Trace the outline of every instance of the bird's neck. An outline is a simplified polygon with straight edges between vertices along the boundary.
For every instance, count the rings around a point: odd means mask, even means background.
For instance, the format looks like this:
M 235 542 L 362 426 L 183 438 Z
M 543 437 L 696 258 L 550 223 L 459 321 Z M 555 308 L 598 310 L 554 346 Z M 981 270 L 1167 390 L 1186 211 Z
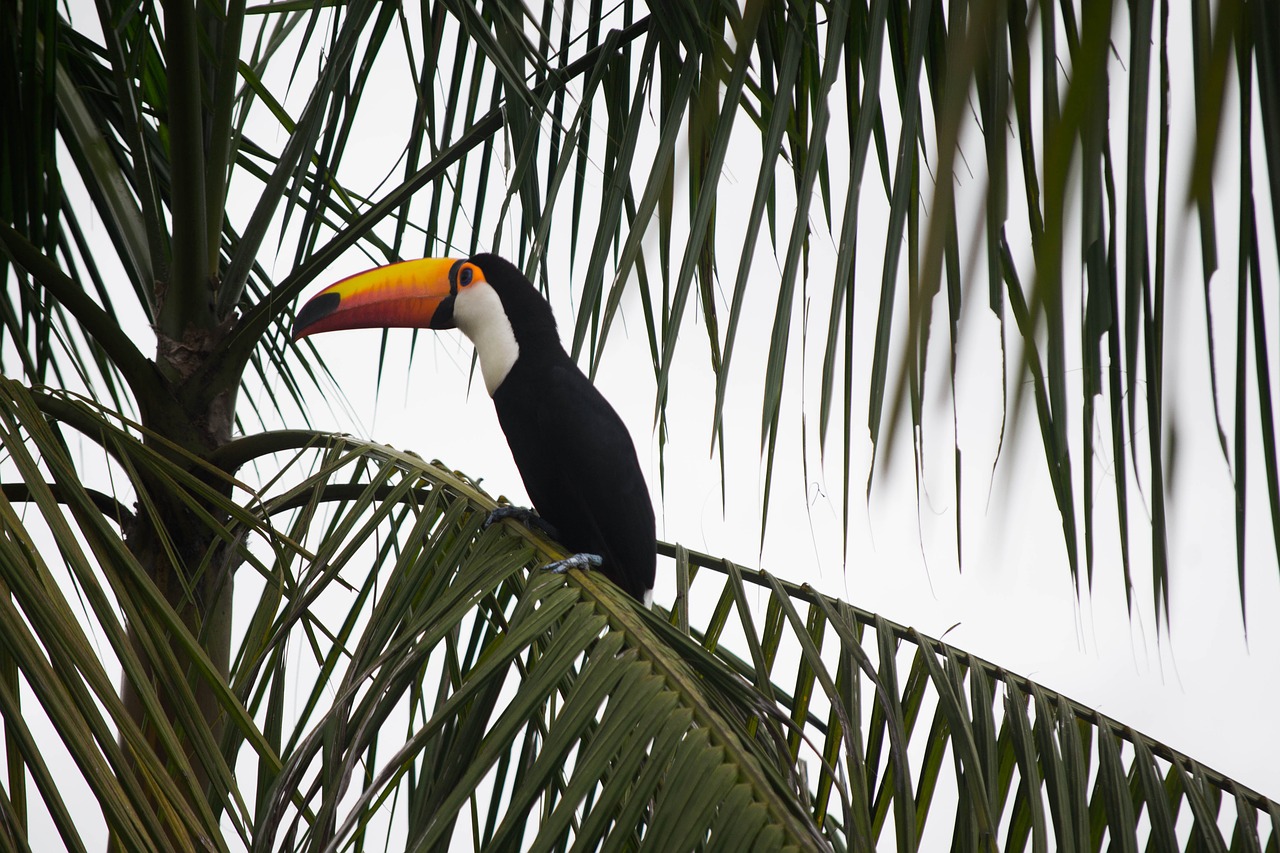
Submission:
M 520 356 L 520 346 L 509 323 L 496 323 L 485 325 L 468 336 L 475 346 L 487 392 L 491 397 L 509 374 L 516 361 Z
M 466 300 L 458 299 L 454 309 L 454 320 L 457 326 L 472 342 L 476 348 L 487 391 L 491 398 L 519 360 L 526 367 L 546 361 L 567 358 L 561 345 L 550 308 L 532 286 L 526 284 L 525 289 L 505 290 L 505 299 L 493 285 L 472 291 Z
M 518 361 L 526 368 L 569 359 L 552 325 L 545 328 L 526 329 L 519 339 L 509 321 L 480 324 L 476 329 L 462 329 L 475 346 L 487 392 L 491 398 Z

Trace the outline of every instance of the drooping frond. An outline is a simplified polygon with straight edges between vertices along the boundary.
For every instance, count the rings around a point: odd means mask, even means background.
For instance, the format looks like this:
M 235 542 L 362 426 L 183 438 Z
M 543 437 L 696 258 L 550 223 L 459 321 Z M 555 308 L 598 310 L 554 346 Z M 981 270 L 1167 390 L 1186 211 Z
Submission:
M 672 370 L 709 364 L 716 386 L 709 427 L 723 453 L 731 376 L 756 370 L 769 513 L 779 425 L 793 416 L 815 426 L 812 445 L 837 465 L 846 540 L 854 480 L 873 482 L 900 424 L 909 422 L 918 477 L 932 448 L 948 444 L 953 463 L 935 488 L 986 478 L 991 460 L 961 457 L 958 431 L 991 407 L 970 405 L 956 390 L 963 340 L 1000 352 L 1000 435 L 1032 412 L 1072 576 L 1091 578 L 1104 539 L 1132 597 L 1134 560 L 1146 565 L 1156 613 L 1168 608 L 1170 496 L 1182 410 L 1209 411 L 1237 495 L 1237 563 L 1244 578 L 1246 521 L 1262 519 L 1280 549 L 1280 482 L 1275 439 L 1273 302 L 1280 172 L 1268 156 L 1280 128 L 1274 12 L 1268 3 L 1047 5 L 995 0 L 944 9 L 942 3 L 664 4 L 652 12 L 630 3 L 586 12 L 524 5 L 227 4 L 224 16 L 162 21 L 155 7 L 100 3 L 102 44 L 84 36 L 47 0 L 5 15 L 5 44 L 49 74 L 6 73 L 4 112 L 27 117 L 5 141 L 12 181 L 0 206 L 5 335 L 23 372 L 38 380 L 79 374 L 126 408 L 147 380 L 128 341 L 101 318 L 128 296 L 105 287 L 116 276 L 129 280 L 137 314 L 161 330 L 161 356 L 188 322 L 206 329 L 214 354 L 191 381 L 225 394 L 248 376 L 274 390 L 244 395 L 260 420 L 304 406 L 280 322 L 303 289 L 354 250 L 372 262 L 500 248 L 541 282 L 571 281 L 571 347 L 596 370 L 626 310 L 649 354 L 658 422 L 666 418 Z M 1209 383 L 1179 383 L 1168 335 L 1184 315 L 1203 331 Z M 87 193 L 115 259 L 90 240 L 73 184 Z M 167 52 L 190 27 L 205 28 L 176 66 Z M 762 337 L 768 356 L 742 361 L 743 334 Z M 933 388 L 953 403 L 949 419 L 926 406 Z M 1201 281 L 1202 299 L 1183 299 L 1188 279 Z M 963 556 L 965 523 L 956 513 L 956 551 Z M 1231 181 L 1213 179 L 1216 163 L 1230 163 Z M 702 338 L 706 359 L 682 358 Z M 71 164 L 47 154 L 61 143 Z M 1227 121 L 1228 94 L 1241 108 Z

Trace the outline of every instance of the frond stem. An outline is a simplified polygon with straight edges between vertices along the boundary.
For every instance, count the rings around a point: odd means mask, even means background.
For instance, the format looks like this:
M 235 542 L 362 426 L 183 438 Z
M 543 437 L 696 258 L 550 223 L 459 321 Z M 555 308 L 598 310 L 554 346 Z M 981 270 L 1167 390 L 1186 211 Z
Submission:
M 1189 756 L 1147 736 L 1119 721 L 1020 675 L 1012 673 L 985 659 L 942 642 L 901 624 L 885 619 L 853 605 L 841 602 L 859 623 L 875 629 L 878 624 L 888 628 L 896 640 L 918 645 L 922 642 L 932 653 L 950 656 L 973 669 L 980 669 L 996 682 L 1014 684 L 1030 695 L 1033 689 L 1052 700 L 1066 704 L 1077 717 L 1096 727 L 1106 726 L 1121 739 L 1136 745 L 1141 742 L 1153 754 L 1186 770 L 1194 766 L 1196 772 L 1231 798 L 1238 794 L 1254 807 L 1265 812 L 1272 801 L 1260 793 L 1202 765 Z M 838 600 L 823 595 L 809 585 L 790 582 L 763 572 L 739 567 L 742 579 L 771 591 L 774 585 L 782 588 L 791 599 L 800 600 L 829 609 Z M 722 558 L 691 550 L 684 550 L 688 563 L 723 574 L 729 574 Z M 677 545 L 659 541 L 656 548 L 659 555 L 675 559 Z
M 84 492 L 104 516 L 113 521 L 123 529 L 134 521 L 134 513 L 114 497 L 90 488 L 84 488 Z M 30 486 L 21 482 L 0 483 L 0 489 L 8 501 L 16 503 L 35 501 Z M 69 505 L 71 502 L 62 486 L 55 483 L 46 483 L 45 486 L 57 502 Z

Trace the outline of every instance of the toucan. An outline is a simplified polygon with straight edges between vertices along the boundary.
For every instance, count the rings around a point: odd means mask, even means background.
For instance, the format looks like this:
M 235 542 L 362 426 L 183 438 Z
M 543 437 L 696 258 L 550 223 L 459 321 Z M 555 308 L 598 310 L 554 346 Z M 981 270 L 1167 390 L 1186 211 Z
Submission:
M 395 263 L 353 275 L 325 288 L 298 310 L 292 332 L 294 340 L 320 332 L 346 329 L 399 327 L 461 330 L 476 348 L 484 382 L 537 515 L 500 511 L 495 518 L 511 515 L 539 525 L 575 555 L 552 566 L 557 570 L 598 566 L 605 576 L 647 606 L 651 606 L 656 566 L 654 510 L 632 439 L 622 420 L 561 346 L 551 306 L 515 265 L 492 253 L 465 258 L 428 258 Z

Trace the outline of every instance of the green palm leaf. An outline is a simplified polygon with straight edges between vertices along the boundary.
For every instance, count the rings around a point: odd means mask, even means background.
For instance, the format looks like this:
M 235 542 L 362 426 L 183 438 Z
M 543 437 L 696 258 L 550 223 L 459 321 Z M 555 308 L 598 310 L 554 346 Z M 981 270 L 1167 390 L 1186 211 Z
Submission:
M 974 465 L 961 452 L 963 349 L 988 315 L 1001 356 L 999 455 L 1033 412 L 1072 576 L 1118 565 L 1129 606 L 1166 622 L 1178 556 L 1171 540 L 1181 432 L 1174 390 L 1212 416 L 1235 498 L 1234 550 L 1243 619 L 1248 564 L 1272 562 L 1247 531 L 1262 517 L 1280 558 L 1273 330 L 1280 123 L 1275 10 L 1267 3 L 1174 4 L 868 3 L 592 5 L 588 14 L 512 3 L 100 2 L 90 8 L 30 0 L 0 10 L 0 276 L 0 526 L 0 704 L 6 761 L 0 820 L 7 847 L 41 849 L 54 832 L 69 850 L 99 847 L 98 825 L 123 849 L 627 848 L 920 847 L 948 837 L 957 849 L 1176 846 L 1266 850 L 1280 825 L 1276 804 L 1124 726 L 996 666 L 808 589 L 672 546 L 679 596 L 673 614 L 641 612 L 598 577 L 533 572 L 555 549 L 518 528 L 481 529 L 491 502 L 467 477 L 377 444 L 276 428 L 300 421 L 328 369 L 284 332 L 295 299 L 355 250 L 370 262 L 502 247 L 572 313 L 572 347 L 594 374 L 631 324 L 650 361 L 660 456 L 669 413 L 693 404 L 671 390 L 702 336 L 716 394 L 706 413 L 723 472 L 757 459 L 725 458 L 750 321 L 761 315 L 769 344 L 748 392 L 760 407 L 764 523 L 784 494 L 774 475 L 788 419 L 818 427 L 800 462 L 837 468 L 845 551 L 862 422 L 868 425 L 868 491 L 908 427 L 919 494 L 940 430 L 930 412 L 931 388 L 950 404 L 953 498 Z M 1184 233 L 1198 233 L 1208 391 L 1183 382 L 1174 344 Z M 1114 493 L 1115 555 L 1098 505 Z M 1215 164 L 1232 158 L 1239 185 L 1220 189 Z M 956 512 L 957 563 L 975 514 Z M 71 777 L 92 794 L 94 814 L 72 802 Z M 389 138 L 388 157 L 370 177 L 368 152 Z M 734 182 L 754 176 L 737 216 Z M 863 181 L 874 156 L 882 191 Z M 931 320 L 944 292 L 948 323 Z
M 478 849 L 506 846 L 535 849 L 614 836 L 670 848 L 740 849 L 743 844 L 875 847 L 892 812 L 898 846 L 909 849 L 940 832 L 979 847 L 1018 846 L 1019 833 L 1050 827 L 1062 845 L 1089 833 L 1131 838 L 1144 803 L 1175 814 L 1184 802 L 1195 816 L 1192 832 L 1206 843 L 1220 842 L 1223 822 L 1254 834 L 1270 803 L 1181 755 L 1021 677 L 848 605 L 712 558 L 683 551 L 693 597 L 720 601 L 709 625 L 686 633 L 676 626 L 684 614 L 652 615 L 594 575 L 529 573 L 529 567 L 560 554 L 514 523 L 480 529 L 492 501 L 461 475 L 390 448 L 317 434 L 281 434 L 268 449 L 286 455 L 283 477 L 237 504 L 130 434 L 136 428 L 99 417 L 97 435 L 122 470 L 169 477 L 194 512 L 216 507 L 225 519 L 202 566 L 243 562 L 256 605 L 236 636 L 229 681 L 201 659 L 196 638 L 131 559 L 114 520 L 60 472 L 71 471 L 61 440 L 46 426 L 39 399 L 7 382 L 1 421 L 16 464 L 41 462 L 59 491 L 38 488 L 25 497 L 40 513 L 25 522 L 6 498 L 3 576 L 13 602 L 0 609 L 12 661 L 56 726 L 115 834 L 142 849 L 163 849 L 168 839 L 233 839 L 254 849 L 363 849 L 400 836 L 417 850 L 469 838 Z M 200 691 L 211 689 L 227 723 L 221 741 L 192 743 L 211 777 L 206 807 L 188 811 L 194 775 L 166 772 L 130 719 L 81 627 L 85 620 L 109 639 L 126 672 L 174 644 L 198 663 L 172 674 L 191 688 L 168 698 L 175 720 L 200 720 Z M 81 840 L 39 751 L 17 752 L 70 847 Z M 49 581 L 30 533 L 43 525 L 78 582 L 82 613 Z M 134 761 L 151 762 L 151 788 L 138 790 L 98 707 L 120 728 Z M 955 825 L 924 823 L 935 787 L 959 798 Z M 28 743 L 11 689 L 0 700 L 13 743 Z M 722 639 L 727 626 L 747 639 L 744 660 Z M 170 761 L 181 755 L 174 730 L 160 730 Z M 748 583 L 760 584 L 767 598 L 753 605 Z M 119 612 L 127 614 L 138 641 L 128 641 Z M 1237 809 L 1219 813 L 1222 792 Z M 94 410 L 73 403 L 87 425 Z M 955 775 L 940 774 L 948 752 Z

